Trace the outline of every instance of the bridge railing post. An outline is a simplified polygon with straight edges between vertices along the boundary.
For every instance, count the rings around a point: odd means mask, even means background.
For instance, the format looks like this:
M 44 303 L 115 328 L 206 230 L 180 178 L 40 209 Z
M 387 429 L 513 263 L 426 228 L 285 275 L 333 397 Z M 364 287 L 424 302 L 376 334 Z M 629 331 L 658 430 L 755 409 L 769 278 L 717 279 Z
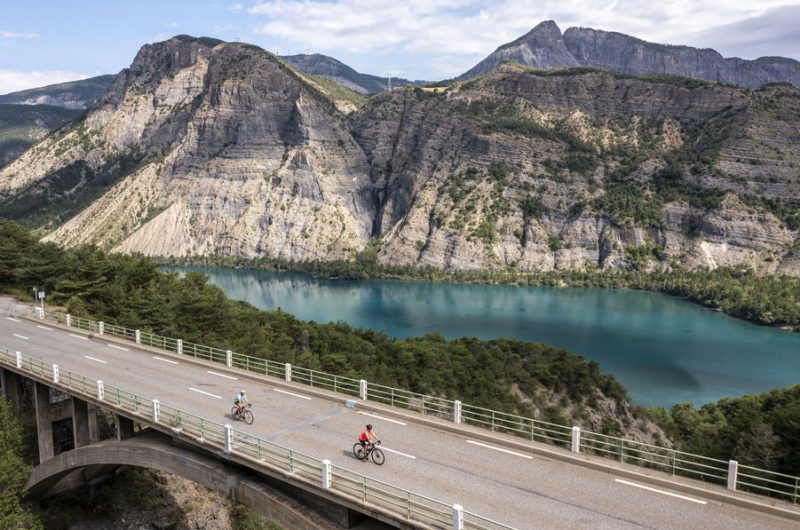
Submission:
M 453 419 L 454 423 L 459 424 L 462 422 L 462 402 L 459 400 L 455 400 L 454 403 Z
M 71 315 L 69 314 L 67 314 L 65 318 L 65 323 L 67 327 L 71 327 Z
M 571 451 L 576 453 L 580 453 L 580 428 L 573 425 L 571 433 Z
M 231 350 L 227 350 L 226 353 L 226 366 L 228 367 L 232 367 L 232 365 L 233 355 Z
M 137 344 L 141 344 L 141 333 L 139 329 L 135 330 L 135 343 Z
M 177 342 L 177 346 L 176 348 L 177 354 L 183 354 L 183 343 L 182 339 L 178 339 Z
M 22 355 L 20 351 L 16 351 L 15 354 L 15 364 L 17 369 L 21 369 L 22 367 Z
M 727 488 L 732 491 L 736 491 L 737 482 L 738 476 L 738 461 L 733 460 L 729 460 L 727 482 Z
M 464 526 L 463 507 L 458 504 L 454 504 L 452 508 L 452 530 L 463 530 Z
M 285 379 L 287 382 L 291 382 L 292 376 L 292 367 L 290 363 L 285 363 Z
M 99 323 L 98 321 L 98 333 L 99 335 L 103 335 L 104 333 L 104 322 L 100 321 Z
M 104 398 L 104 385 L 102 380 L 97 380 L 97 387 L 96 396 L 98 400 L 103 400 Z
M 322 487 L 325 489 L 330 489 L 331 485 L 331 462 L 325 458 L 322 462 Z
M 153 398 L 152 403 L 152 419 L 154 423 L 159 423 L 160 413 L 160 404 L 158 400 Z
M 359 382 L 359 395 L 360 399 L 365 400 L 367 400 L 368 392 L 368 385 L 366 380 L 362 379 Z
M 232 429 L 231 425 L 227 424 L 224 427 L 224 452 L 229 455 L 232 451 Z
M 59 383 L 59 379 L 60 375 L 59 371 L 59 367 L 57 364 L 53 364 L 53 383 Z

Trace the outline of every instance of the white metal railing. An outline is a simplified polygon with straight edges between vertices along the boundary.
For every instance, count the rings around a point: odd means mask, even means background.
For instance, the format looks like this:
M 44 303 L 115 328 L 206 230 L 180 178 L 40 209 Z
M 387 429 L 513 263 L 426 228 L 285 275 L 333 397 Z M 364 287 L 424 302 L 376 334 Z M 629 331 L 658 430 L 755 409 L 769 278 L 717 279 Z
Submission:
M 261 467 L 291 475 L 295 479 L 326 489 L 345 499 L 369 506 L 415 525 L 446 529 L 454 528 L 453 506 L 369 477 L 249 434 L 234 429 L 229 425 L 224 425 L 164 404 L 156 400 L 148 400 L 138 395 L 67 370 L 59 370 L 58 382 L 53 381 L 53 365 L 0 347 L 0 365 L 39 377 L 55 388 L 68 391 L 79 397 L 98 399 L 112 408 L 149 425 L 162 425 L 171 431 L 174 436 L 184 437 L 245 458 L 257 469 Z M 514 528 L 468 512 L 463 512 L 463 530 L 515 530 Z M 327 465 L 331 470 L 327 488 L 322 478 Z M 102 399 L 97 394 L 97 388 L 103 388 Z
M 565 447 L 574 452 L 585 451 L 622 462 L 658 470 L 707 482 L 726 484 L 732 489 L 741 489 L 764 495 L 787 499 L 796 505 L 800 503 L 800 477 L 792 476 L 748 466 L 739 466 L 731 481 L 730 462 L 644 443 L 479 407 L 443 398 L 349 378 L 234 352 L 230 352 L 231 366 L 255 373 L 276 377 L 409 410 L 436 417 L 477 426 L 496 432 L 509 434 L 529 440 Z M 105 334 L 135 342 L 137 337 L 144 344 L 205 360 L 228 365 L 228 350 L 191 343 L 104 323 Z M 58 313 L 40 312 L 40 316 L 50 321 L 79 328 L 94 333 L 101 327 L 101 323 Z M 362 386 L 368 390 L 361 396 Z

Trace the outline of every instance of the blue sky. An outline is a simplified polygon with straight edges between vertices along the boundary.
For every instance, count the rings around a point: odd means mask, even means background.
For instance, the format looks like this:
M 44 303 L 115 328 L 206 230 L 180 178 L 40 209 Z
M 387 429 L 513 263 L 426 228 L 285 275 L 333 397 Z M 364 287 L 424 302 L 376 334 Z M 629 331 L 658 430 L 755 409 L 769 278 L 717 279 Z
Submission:
M 57 82 L 116 72 L 129 65 L 140 46 L 181 34 L 250 42 L 277 53 L 322 53 L 336 58 L 364 73 L 433 80 L 455 76 L 470 68 L 498 46 L 525 33 L 542 20 L 554 19 L 563 31 L 572 25 L 624 32 L 650 41 L 715 48 L 725 56 L 737 56 L 750 59 L 766 55 L 778 55 L 800 59 L 800 1 L 772 0 L 745 2 L 733 0 L 399 0 L 286 0 L 239 2 L 234 1 L 142 0 L 62 0 L 26 1 L 4 0 L 0 9 L 0 94 Z

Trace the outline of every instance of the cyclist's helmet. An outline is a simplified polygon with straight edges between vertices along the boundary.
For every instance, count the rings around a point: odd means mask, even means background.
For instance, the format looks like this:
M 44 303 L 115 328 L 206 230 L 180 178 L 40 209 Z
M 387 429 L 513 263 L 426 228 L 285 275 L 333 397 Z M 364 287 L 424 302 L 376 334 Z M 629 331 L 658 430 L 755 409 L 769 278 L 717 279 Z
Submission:
M 372 429 L 372 425 L 371 424 L 367 424 L 366 427 L 367 430 L 371 430 Z
M 243 395 L 247 393 L 246 392 L 243 388 L 241 391 L 242 396 Z

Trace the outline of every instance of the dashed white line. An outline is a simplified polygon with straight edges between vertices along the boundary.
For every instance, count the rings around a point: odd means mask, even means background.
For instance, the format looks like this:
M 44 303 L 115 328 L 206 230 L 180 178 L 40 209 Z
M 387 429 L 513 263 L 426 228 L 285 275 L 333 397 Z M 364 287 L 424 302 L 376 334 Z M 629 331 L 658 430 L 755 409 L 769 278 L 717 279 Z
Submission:
M 222 397 L 208 392 L 191 387 L 186 387 L 188 388 L 188 390 L 202 394 L 219 399 Z
M 238 380 L 238 378 L 236 377 L 231 376 L 219 373 L 213 371 L 207 370 L 207 373 L 213 375 L 224 378 L 234 380 Z
M 157 356 L 153 356 L 153 359 L 163 362 L 175 365 L 179 364 L 178 362 L 171 360 L 162 358 Z
M 31 340 L 28 337 L 14 333 L 13 336 L 14 336 L 21 339 L 26 340 Z
M 479 446 L 510 454 L 528 459 L 532 459 L 532 456 L 517 452 L 502 448 L 486 444 L 471 440 L 466 440 L 468 443 Z
M 45 326 L 39 325 L 35 326 L 40 329 L 42 329 L 47 331 L 51 331 L 54 329 Z
M 708 502 L 673 493 L 642 485 L 620 479 L 615 479 L 615 483 L 616 482 L 650 491 L 685 500 L 696 503 L 705 505 Z
M 19 322 L 21 321 L 15 318 L 10 317 L 6 317 L 8 321 L 9 320 L 15 322 Z
M 69 336 L 76 338 L 78 338 L 84 340 L 88 340 L 88 338 L 83 336 L 78 335 L 70 333 Z
M 381 450 L 395 454 L 412 459 L 416 459 L 416 457 L 415 456 L 404 453 L 391 449 L 387 448 L 383 446 L 380 446 Z
M 130 351 L 129 349 L 109 343 L 107 346 L 120 350 L 125 351 Z
M 285 394 L 300 398 L 307 400 L 311 400 L 311 397 L 306 396 L 294 393 L 279 389 L 275 388 L 273 388 L 274 391 Z
M 83 357 L 90 360 L 101 363 L 106 364 L 107 364 L 107 361 L 89 356 L 88 355 L 84 355 Z
M 360 411 L 357 413 L 364 415 L 392 423 L 398 424 L 404 426 L 408 425 L 404 422 L 388 418 L 371 413 Z

